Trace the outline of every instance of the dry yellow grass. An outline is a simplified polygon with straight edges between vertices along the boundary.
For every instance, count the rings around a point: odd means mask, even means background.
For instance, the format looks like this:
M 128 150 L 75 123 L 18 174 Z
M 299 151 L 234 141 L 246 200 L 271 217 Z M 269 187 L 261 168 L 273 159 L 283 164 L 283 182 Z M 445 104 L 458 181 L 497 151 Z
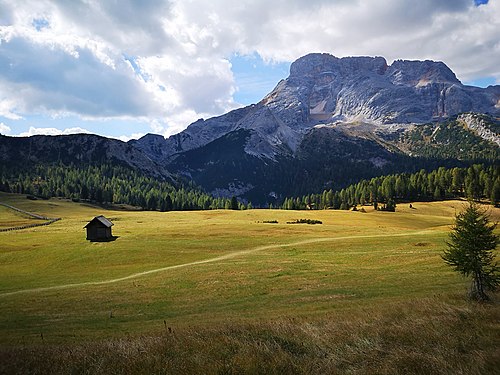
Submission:
M 457 364 L 456 373 L 483 373 L 496 363 L 499 309 L 497 300 L 486 306 L 469 304 L 464 300 L 466 282 L 444 265 L 440 257 L 454 215 L 464 202 L 413 203 L 414 209 L 400 205 L 395 213 L 379 212 L 307 211 L 253 210 L 246 211 L 140 212 L 108 210 L 62 200 L 30 201 L 21 196 L 0 194 L 0 200 L 29 211 L 64 219 L 47 227 L 0 234 L 0 343 L 2 357 L 15 368 L 22 363 L 15 358 L 23 358 L 28 369 L 56 362 L 61 372 L 97 372 L 100 367 L 118 373 L 141 373 L 140 369 L 149 368 L 151 373 L 194 373 L 205 367 L 208 373 L 226 372 L 311 373 L 340 372 L 363 373 L 404 373 L 413 367 L 415 373 L 452 373 L 453 364 Z M 116 242 L 92 243 L 85 240 L 83 225 L 101 212 L 113 220 Z M 286 225 L 287 220 L 318 219 L 323 225 Z M 491 209 L 492 220 L 500 219 L 500 209 Z M 135 355 L 135 350 L 146 354 L 145 358 Z M 176 334 L 166 334 L 171 326 Z M 278 224 L 263 223 L 276 219 Z

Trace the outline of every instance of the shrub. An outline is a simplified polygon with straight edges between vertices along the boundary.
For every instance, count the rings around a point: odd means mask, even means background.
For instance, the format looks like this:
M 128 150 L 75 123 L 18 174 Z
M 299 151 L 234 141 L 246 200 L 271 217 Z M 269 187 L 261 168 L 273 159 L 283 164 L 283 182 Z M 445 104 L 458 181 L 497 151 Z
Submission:
M 322 224 L 322 221 L 313 219 L 298 219 L 294 221 L 287 222 L 287 224 L 312 224 L 310 225 L 318 224 Z

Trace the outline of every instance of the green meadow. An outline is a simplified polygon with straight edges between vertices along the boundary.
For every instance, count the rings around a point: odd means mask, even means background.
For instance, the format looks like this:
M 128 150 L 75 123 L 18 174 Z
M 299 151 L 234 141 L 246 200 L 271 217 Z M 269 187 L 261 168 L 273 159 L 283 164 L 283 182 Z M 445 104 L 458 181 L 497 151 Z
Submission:
M 0 232 L 0 360 L 0 372 L 120 373 L 489 373 L 499 365 L 500 301 L 495 293 L 490 304 L 475 304 L 465 299 L 468 282 L 448 268 L 440 258 L 455 214 L 461 210 L 465 202 L 452 201 L 398 205 L 396 213 L 374 211 L 368 206 L 364 212 L 343 211 L 227 210 L 178 212 L 127 211 L 118 207 L 108 209 L 57 199 L 30 201 L 25 196 L 0 193 L 0 201 L 43 216 L 63 218 L 51 225 L 16 231 Z M 88 242 L 83 226 L 95 216 L 103 214 L 114 223 L 113 232 L 117 239 L 109 242 Z M 30 223 L 34 220 L 0 206 L 0 229 Z M 321 220 L 322 225 L 286 224 L 297 219 Z M 493 221 L 500 220 L 500 209 L 489 209 Z

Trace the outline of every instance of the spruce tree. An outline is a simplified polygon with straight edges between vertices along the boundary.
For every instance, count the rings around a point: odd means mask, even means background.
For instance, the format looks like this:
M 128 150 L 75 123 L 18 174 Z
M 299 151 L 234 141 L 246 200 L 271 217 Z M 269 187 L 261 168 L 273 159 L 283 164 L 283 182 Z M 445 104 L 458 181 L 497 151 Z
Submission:
M 499 205 L 500 201 L 500 179 L 497 178 L 494 184 L 493 185 L 491 193 L 491 204 L 496 207 Z
M 173 210 L 173 203 L 171 198 L 170 195 L 167 195 L 165 199 L 165 211 L 169 211 Z
M 455 223 L 449 237 L 448 247 L 442 256 L 443 260 L 455 270 L 464 276 L 472 278 L 470 293 L 470 298 L 481 301 L 488 300 L 486 290 L 495 290 L 500 283 L 500 268 L 495 261 L 494 251 L 499 241 L 499 237 L 493 233 L 497 225 L 489 223 L 489 217 L 485 211 L 480 208 L 478 204 L 471 201 L 464 211 L 456 216 Z
M 231 199 L 230 204 L 230 209 L 235 210 L 239 210 L 239 205 L 236 197 L 234 195 Z

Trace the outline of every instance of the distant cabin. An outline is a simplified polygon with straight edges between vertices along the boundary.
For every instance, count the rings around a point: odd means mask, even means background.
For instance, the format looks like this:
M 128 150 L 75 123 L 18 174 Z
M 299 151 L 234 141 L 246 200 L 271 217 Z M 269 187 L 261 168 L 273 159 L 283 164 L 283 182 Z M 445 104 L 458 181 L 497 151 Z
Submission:
M 94 241 L 104 241 L 113 239 L 111 227 L 114 225 L 110 220 L 101 215 L 94 218 L 84 227 L 87 231 L 87 240 Z

